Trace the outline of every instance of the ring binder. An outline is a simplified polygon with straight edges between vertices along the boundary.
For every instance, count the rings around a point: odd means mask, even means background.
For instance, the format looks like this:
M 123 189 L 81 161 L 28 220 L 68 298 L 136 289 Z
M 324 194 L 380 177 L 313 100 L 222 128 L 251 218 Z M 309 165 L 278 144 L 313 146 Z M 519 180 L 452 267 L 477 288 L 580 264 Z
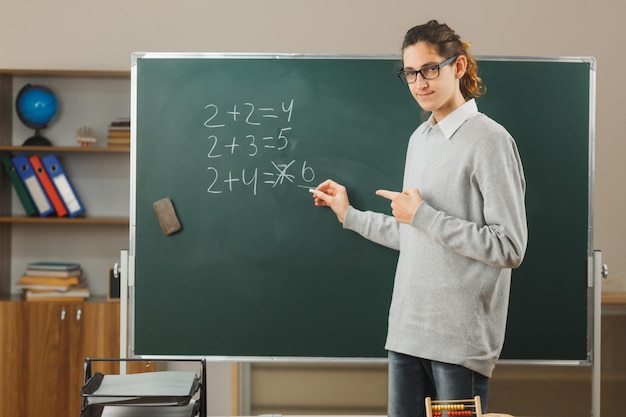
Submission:
M 68 211 L 69 217 L 74 217 L 84 213 L 85 210 L 75 190 L 55 154 L 49 154 L 41 158 L 41 160 L 48 174 L 52 180 Z
M 14 164 L 18 173 L 21 178 L 41 217 L 44 217 L 52 213 L 54 210 L 28 159 L 28 157 L 24 154 L 18 154 L 11 159 Z
M 14 165 L 10 155 L 7 153 L 2 153 L 2 162 L 9 177 L 20 200 L 25 211 L 26 216 L 33 216 L 39 214 L 27 190 Z
M 68 212 L 58 193 L 56 188 L 53 184 L 47 172 L 43 167 L 41 158 L 37 155 L 33 155 L 29 157 L 29 161 L 42 186 L 58 217 L 62 217 L 67 216 Z

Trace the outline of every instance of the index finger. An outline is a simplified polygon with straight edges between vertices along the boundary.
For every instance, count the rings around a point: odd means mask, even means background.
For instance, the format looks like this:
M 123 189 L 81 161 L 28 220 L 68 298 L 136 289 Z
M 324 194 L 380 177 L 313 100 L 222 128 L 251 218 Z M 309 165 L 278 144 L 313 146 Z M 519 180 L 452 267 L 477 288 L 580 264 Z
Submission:
M 386 190 L 377 190 L 376 193 L 376 195 L 380 196 L 389 200 L 391 200 L 400 193 L 398 192 Z

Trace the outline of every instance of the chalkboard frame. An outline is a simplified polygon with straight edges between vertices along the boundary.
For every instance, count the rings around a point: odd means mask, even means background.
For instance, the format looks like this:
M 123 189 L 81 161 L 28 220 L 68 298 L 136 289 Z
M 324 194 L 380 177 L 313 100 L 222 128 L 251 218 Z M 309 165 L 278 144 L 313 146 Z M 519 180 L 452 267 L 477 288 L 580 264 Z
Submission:
M 131 94 L 131 119 L 133 123 L 131 154 L 131 217 L 129 263 L 129 318 L 128 322 L 129 336 L 129 351 L 133 354 L 143 355 L 142 351 L 135 351 L 135 333 L 137 324 L 135 320 L 135 286 L 136 281 L 134 263 L 137 240 L 136 235 L 136 209 L 137 205 L 136 196 L 137 178 L 136 149 L 137 133 L 136 128 L 137 84 L 137 61 L 144 59 L 226 59 L 297 60 L 301 59 L 314 60 L 327 60 L 331 59 L 352 60 L 370 59 L 377 60 L 398 60 L 398 56 L 390 55 L 321 55 L 299 54 L 273 54 L 259 53 L 255 54 L 193 53 L 138 53 L 133 55 L 133 64 L 131 72 L 132 89 Z M 588 183 L 587 204 L 587 225 L 588 231 L 586 239 L 587 257 L 586 262 L 589 263 L 592 256 L 593 228 L 593 193 L 594 171 L 595 119 L 595 59 L 590 57 L 510 57 L 478 56 L 478 61 L 509 62 L 573 63 L 588 65 L 589 69 L 588 161 L 587 176 Z M 591 268 L 587 267 L 586 323 L 586 358 L 533 359 L 517 358 L 504 359 L 500 362 L 516 362 L 547 364 L 553 363 L 564 364 L 588 364 L 591 360 L 591 346 L 594 334 L 591 324 L 593 312 L 593 291 L 600 291 L 590 283 L 593 281 Z M 214 355 L 207 353 L 208 357 L 241 361 L 262 361 L 266 360 L 307 361 L 384 361 L 384 358 L 308 356 L 262 356 L 248 355 L 244 356 Z

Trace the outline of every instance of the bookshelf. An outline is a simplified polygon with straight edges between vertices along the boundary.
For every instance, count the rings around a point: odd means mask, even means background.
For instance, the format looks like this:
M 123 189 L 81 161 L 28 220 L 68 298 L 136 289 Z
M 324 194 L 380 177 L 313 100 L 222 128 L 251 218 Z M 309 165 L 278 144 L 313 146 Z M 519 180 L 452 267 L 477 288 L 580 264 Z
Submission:
M 92 294 L 96 296 L 107 295 L 108 268 L 118 260 L 120 250 L 128 247 L 130 147 L 126 146 L 107 146 L 107 128 L 111 121 L 121 116 L 130 116 L 130 73 L 119 71 L 14 70 L 0 69 L 0 153 L 55 154 L 60 160 L 86 209 L 85 215 L 78 217 L 27 217 L 4 169 L 0 169 L 0 297 L 4 299 L 14 298 L 20 291 L 15 285 L 28 262 L 43 260 L 80 262 Z M 35 132 L 21 123 L 15 111 L 15 99 L 21 87 L 27 83 L 44 85 L 54 92 L 59 103 L 59 112 L 42 134 L 51 140 L 53 146 L 21 146 L 24 140 Z M 78 146 L 75 139 L 77 129 L 88 125 L 100 139 L 92 146 Z
M 108 125 L 116 118 L 130 115 L 130 73 L 113 71 L 0 70 L 0 154 L 56 154 L 86 209 L 83 217 L 28 217 L 4 168 L 0 168 L 0 313 L 0 342 L 7 347 L 0 350 L 0 363 L 12 365 L 0 366 L 2 380 L 11 381 L 0 390 L 1 415 L 77 415 L 80 411 L 81 364 L 86 356 L 115 356 L 119 354 L 119 302 L 107 302 L 109 268 L 119 259 L 120 250 L 128 248 L 130 147 L 109 147 L 106 142 Z M 84 302 L 48 301 L 31 302 L 22 300 L 21 291 L 15 284 L 30 261 L 60 261 L 80 263 L 92 296 Z M 33 130 L 23 125 L 15 112 L 15 99 L 22 86 L 28 83 L 44 85 L 53 90 L 59 103 L 59 112 L 42 134 L 50 140 L 53 146 L 21 146 L 25 139 L 33 135 Z M 89 126 L 99 139 L 93 146 L 81 147 L 76 141 L 76 131 L 83 126 Z M 42 401 L 26 401 L 23 392 L 30 392 Z

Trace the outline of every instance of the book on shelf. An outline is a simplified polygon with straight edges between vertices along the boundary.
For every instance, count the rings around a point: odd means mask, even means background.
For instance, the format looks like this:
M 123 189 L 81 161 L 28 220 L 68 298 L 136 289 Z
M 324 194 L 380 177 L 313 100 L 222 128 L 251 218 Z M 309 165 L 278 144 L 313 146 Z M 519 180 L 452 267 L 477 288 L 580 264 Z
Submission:
M 80 273 L 76 274 L 65 277 L 58 277 L 47 275 L 33 275 L 23 274 L 20 278 L 21 282 L 25 284 L 44 284 L 48 283 L 54 285 L 67 285 L 65 284 L 75 285 L 79 283 L 82 277 Z
M 130 130 L 110 130 L 108 134 L 108 138 L 111 139 L 117 138 L 126 139 L 124 138 L 129 139 L 130 137 Z
M 47 291 L 62 292 L 66 292 L 76 287 L 75 285 L 69 284 L 64 285 L 60 284 L 45 283 L 41 284 L 27 284 L 22 281 L 17 281 L 16 286 L 22 290 Z
M 57 280 L 60 282 L 68 282 L 73 281 L 80 280 L 82 276 L 82 269 L 66 271 L 47 271 L 31 270 L 27 270 L 20 276 L 30 283 L 35 283 L 44 280 Z
M 81 280 L 81 275 L 66 277 L 40 276 L 22 275 L 18 284 L 23 286 L 32 285 L 44 285 L 64 287 L 69 287 L 80 284 Z
M 111 122 L 109 127 L 112 128 L 130 128 L 130 122 L 131 124 L 130 116 L 119 116 L 121 117 L 117 117 L 112 121 Z
M 107 146 L 130 146 L 130 117 L 119 117 L 111 122 L 108 128 Z
M 89 289 L 85 286 L 81 287 L 77 287 L 71 288 L 65 291 L 30 289 L 24 290 L 23 294 L 25 301 L 82 301 L 88 298 L 90 295 Z
M 24 275 L 32 277 L 57 277 L 61 278 L 74 277 L 80 277 L 83 272 L 79 263 L 47 262 L 32 262 L 27 264 L 27 267 Z
M 116 132 L 129 132 L 131 127 L 130 124 L 130 118 L 118 118 L 114 120 L 113 120 L 108 127 L 108 130 L 109 134 Z
M 119 138 L 109 138 L 107 144 L 109 146 L 130 146 L 130 138 L 121 139 Z
M 29 262 L 27 265 L 27 269 L 47 270 L 48 271 L 54 270 L 57 271 L 66 271 L 71 270 L 80 269 L 80 263 L 74 262 L 58 262 L 50 261 L 52 262 L 44 261 L 38 261 L 36 262 Z
M 50 271 L 34 269 L 27 269 L 24 275 L 35 277 L 57 277 L 59 278 L 80 276 L 82 271 L 79 269 L 63 271 L 61 270 L 52 270 Z

